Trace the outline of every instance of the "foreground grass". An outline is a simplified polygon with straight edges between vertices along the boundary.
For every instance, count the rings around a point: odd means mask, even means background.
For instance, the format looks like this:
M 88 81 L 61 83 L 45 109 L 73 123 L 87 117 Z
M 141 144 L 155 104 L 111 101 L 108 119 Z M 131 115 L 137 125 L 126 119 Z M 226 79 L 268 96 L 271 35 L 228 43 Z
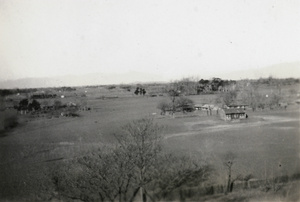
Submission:
M 233 175 L 242 174 L 253 174 L 255 178 L 260 179 L 274 175 L 292 174 L 300 170 L 299 151 L 299 109 L 295 106 L 287 110 L 249 112 L 249 120 L 242 122 L 224 122 L 216 116 L 206 116 L 205 112 L 179 118 L 165 117 L 159 116 L 159 112 L 156 108 L 157 103 L 164 98 L 156 97 L 152 98 L 142 97 L 121 98 L 107 100 L 88 98 L 89 103 L 94 109 L 90 112 L 81 112 L 81 117 L 72 118 L 40 119 L 31 120 L 24 125 L 16 128 L 0 139 L 0 155 L 1 159 L 0 168 L 0 198 L 7 198 L 15 200 L 25 197 L 36 199 L 40 189 L 51 192 L 53 188 L 48 174 L 58 166 L 63 166 L 63 162 L 76 157 L 81 156 L 106 144 L 114 142 L 113 133 L 118 133 L 120 127 L 129 121 L 149 115 L 154 117 L 156 122 L 165 126 L 164 134 L 165 138 L 164 143 L 165 150 L 178 154 L 196 155 L 212 164 L 216 171 L 213 179 L 215 183 L 224 183 L 226 174 L 221 157 L 226 151 L 231 151 L 237 154 L 237 161 L 234 167 Z M 259 196 L 259 192 L 264 195 L 258 200 L 264 200 L 264 197 L 270 197 L 276 194 L 262 193 L 257 189 L 243 192 L 217 196 L 206 200 L 233 201 L 243 200 L 243 196 L 257 200 L 250 195 Z M 292 191 L 288 196 L 293 196 Z M 51 198 L 51 195 L 44 198 Z M 201 99 L 196 97 L 192 99 Z
M 255 202 L 259 201 L 268 202 L 293 202 L 300 201 L 300 192 L 299 194 L 300 186 L 300 181 L 294 181 L 286 184 L 283 188 L 276 192 L 271 191 L 267 192 L 262 191 L 260 188 L 255 189 L 251 189 L 236 191 L 226 195 L 224 194 L 218 194 L 211 196 L 207 196 L 201 199 L 201 201 L 214 202 L 231 202 L 235 201 L 236 202 L 240 201 L 249 202 Z M 195 199 L 191 199 L 192 202 Z

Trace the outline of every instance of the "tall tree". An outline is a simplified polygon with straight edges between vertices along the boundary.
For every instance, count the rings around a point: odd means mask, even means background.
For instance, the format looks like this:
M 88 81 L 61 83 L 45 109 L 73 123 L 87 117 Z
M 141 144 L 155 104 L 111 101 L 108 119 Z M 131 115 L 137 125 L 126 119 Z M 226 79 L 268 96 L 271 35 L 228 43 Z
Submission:
M 166 100 L 162 100 L 158 103 L 157 108 L 161 110 L 161 115 L 165 115 L 166 111 L 170 108 L 170 103 Z
M 41 107 L 40 103 L 36 100 L 33 100 L 28 106 L 28 107 L 30 111 L 33 110 L 39 110 Z
M 85 172 L 83 181 L 90 186 L 91 191 L 96 191 L 99 195 L 101 200 L 106 201 L 114 201 L 118 198 L 119 201 L 128 201 L 130 197 L 129 194 L 130 189 L 132 189 L 132 183 L 134 179 L 134 170 L 133 157 L 134 153 L 125 152 L 117 146 L 114 148 L 105 148 L 94 154 L 86 157 L 81 158 L 77 161 L 82 165 L 84 165 L 86 169 L 83 171 Z
M 238 87 L 239 95 L 244 103 L 249 105 L 252 109 L 254 111 L 258 108 L 264 108 L 266 103 L 266 97 L 259 93 L 258 89 L 259 85 L 257 85 L 249 80 L 245 79 L 247 80 L 242 80 L 238 82 Z
M 150 183 L 153 179 L 152 176 L 155 171 L 155 166 L 158 159 L 161 148 L 160 141 L 161 143 L 162 138 L 160 134 L 161 129 L 158 125 L 154 123 L 153 119 L 147 118 L 143 118 L 129 123 L 123 127 L 123 133 L 117 134 L 115 136 L 121 146 L 120 148 L 122 149 L 124 153 L 130 154 L 134 154 L 132 163 L 133 162 L 135 173 L 135 178 L 137 183 L 137 187 L 134 195 L 133 196 L 134 198 L 137 191 L 140 191 L 141 197 L 143 201 L 146 201 L 147 195 L 146 185 Z
M 184 111 L 185 108 L 190 106 L 193 105 L 194 105 L 194 101 L 186 97 L 180 97 L 180 98 L 176 100 L 176 107 L 180 108 L 182 112 L 183 111 Z
M 221 99 L 223 103 L 223 104 L 227 105 L 231 105 L 232 104 L 236 101 L 237 93 L 235 90 L 229 90 L 231 91 L 223 92 L 222 96 L 221 94 Z
M 27 109 L 28 107 L 29 102 L 28 99 L 22 99 L 19 103 L 19 108 L 23 109 Z
M 232 168 L 235 163 L 236 163 L 237 155 L 234 153 L 230 151 L 226 153 L 225 154 L 223 157 L 223 163 L 227 170 L 228 178 L 227 177 L 226 193 L 232 192 L 234 183 L 237 180 L 241 180 L 242 178 L 242 176 L 240 174 L 236 175 L 233 177 L 232 172 Z
M 176 106 L 176 99 L 181 95 L 180 84 L 177 82 L 173 82 L 167 87 L 166 91 L 171 101 L 171 105 L 173 116 L 174 116 L 177 107 Z
M 152 201 L 163 199 L 174 190 L 186 185 L 196 186 L 208 179 L 211 170 L 209 166 L 202 164 L 198 159 L 193 159 L 190 157 L 180 157 L 169 154 L 165 154 L 162 150 L 161 145 L 162 138 L 160 134 L 162 128 L 154 123 L 153 119 L 149 118 L 144 118 L 130 122 L 124 126 L 122 132 L 115 134 L 117 140 L 117 144 L 107 146 L 107 147 L 75 160 L 80 165 L 75 167 L 70 163 L 70 168 L 76 170 L 76 175 L 70 175 L 68 170 L 62 173 L 56 173 L 53 180 L 57 191 L 62 196 L 61 200 L 65 197 L 69 199 L 79 199 L 85 201 L 135 201 L 139 192 L 141 196 L 141 201 L 146 201 L 149 197 Z

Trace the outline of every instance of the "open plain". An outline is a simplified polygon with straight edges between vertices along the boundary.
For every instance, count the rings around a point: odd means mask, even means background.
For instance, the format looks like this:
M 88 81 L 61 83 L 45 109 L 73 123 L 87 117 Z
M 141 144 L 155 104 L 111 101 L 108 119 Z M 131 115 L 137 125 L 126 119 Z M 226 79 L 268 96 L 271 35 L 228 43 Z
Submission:
M 160 115 L 160 110 L 155 107 L 162 100 L 169 99 L 165 95 L 154 97 L 133 95 L 129 92 L 118 90 L 94 89 L 88 89 L 85 97 L 66 97 L 64 101 L 75 100 L 75 102 L 85 102 L 92 110 L 78 112 L 80 117 L 49 117 L 43 116 L 39 117 L 21 116 L 19 126 L 1 135 L 0 142 L 0 153 L 1 157 L 0 170 L 1 179 L 0 184 L 1 198 L 16 200 L 23 198 L 28 200 L 33 198 L 40 199 L 44 197 L 41 193 L 51 193 L 51 172 L 64 166 L 73 159 L 82 157 L 107 145 L 113 145 L 115 141 L 114 134 L 121 133 L 122 126 L 132 120 L 149 117 L 163 127 L 162 133 L 163 137 L 163 151 L 178 155 L 189 155 L 200 159 L 213 166 L 214 174 L 210 181 L 217 184 L 226 184 L 226 172 L 224 168 L 222 156 L 230 151 L 236 155 L 235 162 L 232 172 L 232 176 L 244 175 L 251 175 L 253 179 L 260 180 L 280 176 L 292 176 L 299 173 L 300 167 L 299 127 L 300 119 L 299 105 L 291 104 L 286 109 L 264 110 L 254 111 L 247 109 L 248 119 L 232 121 L 224 121 L 214 112 L 211 116 L 207 116 L 207 112 L 199 110 L 189 113 L 177 113 L 175 117 Z M 214 95 L 198 95 L 188 96 L 196 103 L 207 103 L 214 99 Z M 77 93 L 83 92 L 85 89 L 77 89 Z

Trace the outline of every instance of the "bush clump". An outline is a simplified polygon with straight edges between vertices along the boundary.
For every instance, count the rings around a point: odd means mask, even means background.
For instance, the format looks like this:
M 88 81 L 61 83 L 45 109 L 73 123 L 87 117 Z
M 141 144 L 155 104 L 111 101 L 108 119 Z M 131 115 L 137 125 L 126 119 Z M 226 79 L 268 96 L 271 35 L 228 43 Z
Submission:
M 13 113 L 5 112 L 1 112 L 0 119 L 0 134 L 1 134 L 8 130 L 16 127 L 19 123 L 17 115 Z

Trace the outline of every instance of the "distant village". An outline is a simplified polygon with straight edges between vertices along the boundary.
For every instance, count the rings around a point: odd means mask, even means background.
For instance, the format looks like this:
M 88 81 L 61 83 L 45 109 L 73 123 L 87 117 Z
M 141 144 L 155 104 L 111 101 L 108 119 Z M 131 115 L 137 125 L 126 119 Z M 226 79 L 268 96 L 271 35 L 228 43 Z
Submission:
M 161 111 L 159 115 L 166 116 L 172 116 L 179 113 L 185 114 L 194 112 L 203 114 L 208 116 L 217 115 L 224 120 L 229 120 L 244 119 L 248 118 L 247 110 L 261 110 L 267 108 L 271 109 L 276 108 L 286 109 L 289 103 L 285 100 L 281 94 L 281 87 L 293 83 L 299 83 L 299 79 L 288 79 L 282 80 L 278 79 L 244 80 L 246 81 L 224 80 L 220 78 L 213 78 L 209 80 L 202 79 L 197 81 L 190 79 L 186 79 L 166 84 L 125 85 L 95 86 L 87 86 L 83 89 L 90 89 L 105 88 L 109 93 L 118 88 L 125 91 L 123 94 L 128 96 L 167 97 L 171 99 L 168 101 L 161 101 L 157 107 Z M 59 87 L 61 88 L 38 89 L 4 89 L 0 90 L 0 94 L 5 98 L 4 105 L 1 110 L 17 110 L 18 114 L 23 115 L 31 115 L 37 117 L 46 117 L 50 118 L 67 117 L 75 117 L 79 116 L 79 111 L 91 111 L 92 107 L 85 102 L 88 90 L 83 90 L 79 91 L 74 87 Z M 216 100 L 206 103 L 195 103 L 190 96 L 204 94 L 208 94 L 218 95 Z M 278 92 L 273 91 L 270 95 L 264 95 L 260 94 L 255 90 L 258 85 L 271 85 L 276 87 Z M 118 93 L 112 94 L 107 93 L 106 95 L 99 98 L 104 99 L 114 99 L 123 95 Z M 290 94 L 295 94 L 300 92 L 294 91 Z M 295 103 L 300 103 L 297 99 Z

